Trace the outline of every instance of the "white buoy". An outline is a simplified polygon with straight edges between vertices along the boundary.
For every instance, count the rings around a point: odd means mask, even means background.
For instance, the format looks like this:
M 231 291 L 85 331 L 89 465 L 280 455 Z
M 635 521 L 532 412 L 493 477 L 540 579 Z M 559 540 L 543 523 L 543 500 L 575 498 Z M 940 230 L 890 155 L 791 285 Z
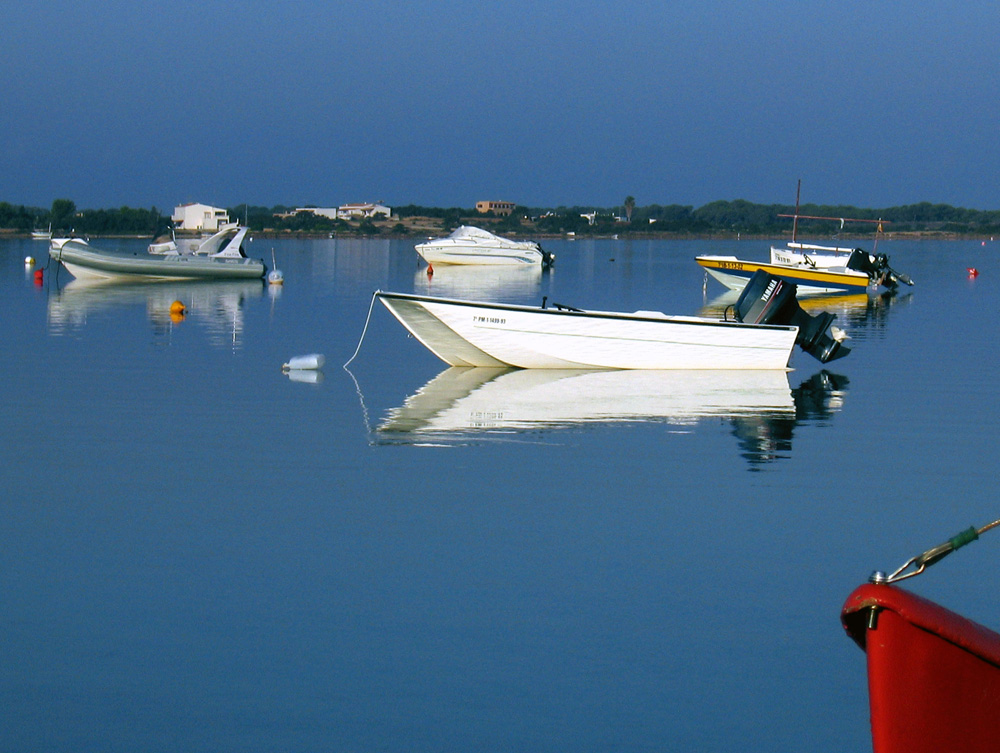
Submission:
M 325 357 L 321 354 L 309 354 L 302 356 L 297 356 L 292 358 L 286 363 L 282 365 L 282 370 L 316 370 L 322 368 L 325 362 Z
M 28 257 L 25 257 L 25 265 L 28 266 L 33 266 L 35 262 L 34 258 L 30 256 L 26 256 Z
M 272 270 L 269 272 L 267 277 L 269 284 L 275 285 L 279 285 L 283 284 L 283 275 L 281 271 L 276 268 L 276 264 L 274 250 L 272 246 Z

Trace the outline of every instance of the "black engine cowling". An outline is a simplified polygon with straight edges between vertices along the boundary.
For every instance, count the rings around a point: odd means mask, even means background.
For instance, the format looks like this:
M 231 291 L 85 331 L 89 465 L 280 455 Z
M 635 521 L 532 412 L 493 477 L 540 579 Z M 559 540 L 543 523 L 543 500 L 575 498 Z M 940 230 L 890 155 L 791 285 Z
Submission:
M 831 333 L 830 328 L 836 315 L 825 312 L 813 316 L 804 311 L 797 301 L 795 284 L 773 276 L 763 270 L 758 270 L 750 279 L 734 306 L 736 320 L 745 323 L 791 325 L 799 327 L 796 342 L 802 349 L 824 363 L 846 356 L 851 350 L 842 344 L 846 336 L 838 330 Z

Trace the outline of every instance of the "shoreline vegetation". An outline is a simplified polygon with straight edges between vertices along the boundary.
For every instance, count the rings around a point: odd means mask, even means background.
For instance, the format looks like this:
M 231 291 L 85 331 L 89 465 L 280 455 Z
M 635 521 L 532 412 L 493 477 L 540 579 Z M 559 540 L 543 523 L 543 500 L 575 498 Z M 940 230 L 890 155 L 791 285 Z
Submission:
M 622 207 L 607 208 L 585 207 L 534 208 L 518 206 L 510 216 L 478 213 L 475 209 L 408 206 L 394 207 L 392 216 L 337 221 L 305 210 L 297 212 L 284 206 L 266 207 L 239 205 L 227 209 L 229 216 L 249 226 L 253 235 L 263 238 L 402 238 L 418 240 L 446 235 L 460 225 L 474 225 L 510 238 L 551 238 L 761 240 L 792 237 L 792 221 L 795 205 L 757 204 L 741 200 L 713 202 L 699 208 L 679 205 L 638 207 L 630 196 Z M 797 237 L 803 240 L 841 241 L 891 239 L 991 240 L 1000 234 L 1000 210 L 973 210 L 926 203 L 881 209 L 808 204 L 798 207 Z M 92 237 L 151 238 L 170 233 L 171 219 L 156 208 L 78 209 L 70 199 L 56 199 L 50 210 L 0 203 L 0 238 L 29 237 L 33 229 L 52 229 L 53 236 L 72 235 Z M 806 219 L 804 215 L 845 220 Z M 194 236 L 198 233 L 177 231 L 178 236 Z M 867 220 L 867 224 L 850 223 L 850 219 Z M 882 233 L 874 229 L 880 219 Z

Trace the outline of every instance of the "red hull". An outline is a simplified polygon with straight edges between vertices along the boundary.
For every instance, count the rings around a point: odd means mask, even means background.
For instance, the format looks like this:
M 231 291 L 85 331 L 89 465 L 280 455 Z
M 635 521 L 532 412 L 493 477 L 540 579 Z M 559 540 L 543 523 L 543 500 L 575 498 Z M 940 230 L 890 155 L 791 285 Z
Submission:
M 874 753 L 939 753 L 953 749 L 966 753 L 995 753 L 1000 750 L 1000 635 L 926 600 L 889 585 L 864 585 L 855 590 L 845 603 L 841 617 L 846 632 L 866 651 Z M 875 628 L 868 626 L 873 608 L 876 612 Z

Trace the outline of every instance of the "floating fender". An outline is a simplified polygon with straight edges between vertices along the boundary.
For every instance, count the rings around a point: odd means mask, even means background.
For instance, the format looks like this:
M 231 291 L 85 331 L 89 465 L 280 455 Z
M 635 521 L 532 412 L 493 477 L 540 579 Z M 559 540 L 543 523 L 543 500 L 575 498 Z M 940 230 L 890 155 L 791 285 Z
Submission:
M 286 363 L 282 365 L 282 370 L 318 370 L 325 364 L 325 357 L 321 354 L 307 354 L 309 355 L 297 356 L 292 358 Z

